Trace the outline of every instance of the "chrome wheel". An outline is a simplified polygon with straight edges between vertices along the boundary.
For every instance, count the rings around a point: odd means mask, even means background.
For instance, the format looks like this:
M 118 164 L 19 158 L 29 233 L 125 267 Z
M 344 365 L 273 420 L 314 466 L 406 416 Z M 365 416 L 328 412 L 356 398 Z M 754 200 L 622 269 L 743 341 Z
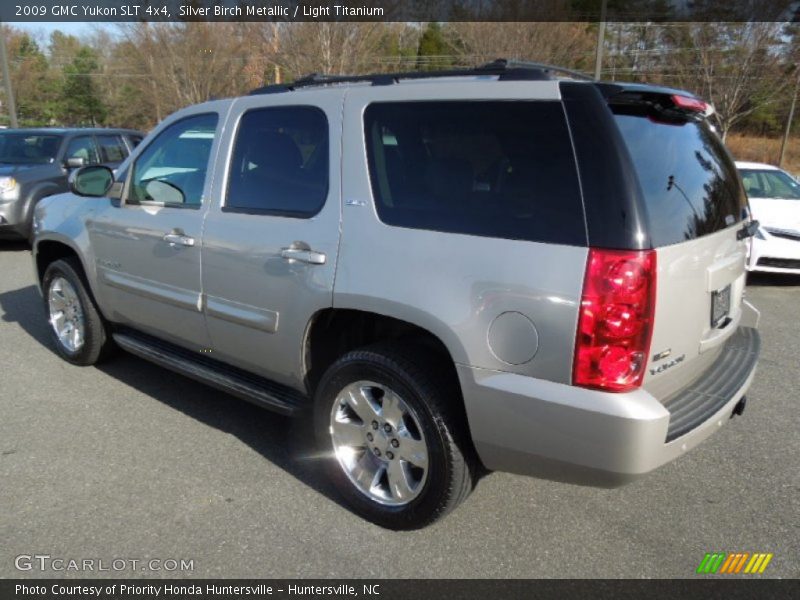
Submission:
M 49 321 L 61 345 L 68 351 L 72 353 L 77 352 L 83 346 L 85 337 L 85 322 L 83 312 L 78 295 L 73 285 L 65 277 L 57 276 L 50 283 L 48 294 Z
M 408 504 L 422 492 L 428 473 L 428 451 L 417 414 L 400 396 L 384 385 L 369 381 L 358 381 L 347 386 L 338 394 L 332 408 L 329 429 L 336 458 L 347 476 L 359 491 L 372 500 L 384 505 L 399 506 Z

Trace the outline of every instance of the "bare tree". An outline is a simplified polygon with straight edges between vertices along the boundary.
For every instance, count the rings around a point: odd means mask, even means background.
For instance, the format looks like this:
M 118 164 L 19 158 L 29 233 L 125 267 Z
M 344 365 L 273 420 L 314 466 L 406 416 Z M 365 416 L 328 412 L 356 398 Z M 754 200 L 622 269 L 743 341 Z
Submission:
M 126 70 L 128 76 L 143 75 L 142 83 L 148 91 L 143 98 L 152 106 L 155 117 L 159 120 L 176 109 L 215 98 L 235 95 L 246 91 L 248 82 L 248 69 L 251 65 L 251 46 L 247 28 L 231 23 L 190 22 L 186 23 L 133 23 L 120 25 L 124 39 L 118 43 L 126 51 L 117 57 L 118 66 Z
M 667 28 L 662 41 L 663 55 L 661 59 L 666 68 L 666 82 L 695 92 L 712 103 L 716 110 L 715 118 L 723 139 L 734 125 L 761 107 L 774 102 L 784 93 L 791 79 L 785 76 L 782 54 L 779 50 L 782 24 L 773 22 L 725 23 L 706 22 L 702 23 L 688 23 L 681 27 Z
M 466 62 L 485 62 L 499 57 L 530 60 L 580 68 L 588 65 L 591 60 L 594 40 L 586 23 L 562 22 L 459 22 L 450 24 L 446 30 L 452 41 L 453 46 L 459 50 Z
M 362 72 L 374 61 L 372 57 L 380 47 L 384 31 L 382 23 L 332 22 L 320 22 L 318 23 L 294 23 L 283 27 L 281 31 L 281 42 L 278 61 L 291 75 L 298 76 L 310 73 L 338 74 Z

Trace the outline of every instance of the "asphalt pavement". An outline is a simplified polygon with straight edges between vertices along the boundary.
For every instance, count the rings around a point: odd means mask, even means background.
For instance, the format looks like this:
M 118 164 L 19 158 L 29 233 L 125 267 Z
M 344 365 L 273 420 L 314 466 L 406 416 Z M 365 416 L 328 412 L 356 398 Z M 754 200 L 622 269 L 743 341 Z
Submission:
M 52 351 L 27 246 L 0 241 L 0 577 L 105 576 L 448 578 L 487 577 L 691 577 L 706 552 L 774 552 L 764 577 L 799 577 L 800 569 L 800 277 L 752 277 L 746 295 L 762 312 L 763 353 L 744 417 L 734 419 L 693 452 L 628 486 L 610 491 L 496 473 L 483 477 L 471 497 L 453 514 L 423 531 L 396 533 L 376 527 L 346 510 L 316 467 L 317 461 L 301 439 L 303 430 L 289 421 L 124 353 L 100 368 L 71 367 Z M 51 570 L 53 559 L 63 569 L 94 559 L 94 570 Z M 191 561 L 192 570 L 172 571 L 173 561 Z M 101 560 L 108 571 L 97 572 Z

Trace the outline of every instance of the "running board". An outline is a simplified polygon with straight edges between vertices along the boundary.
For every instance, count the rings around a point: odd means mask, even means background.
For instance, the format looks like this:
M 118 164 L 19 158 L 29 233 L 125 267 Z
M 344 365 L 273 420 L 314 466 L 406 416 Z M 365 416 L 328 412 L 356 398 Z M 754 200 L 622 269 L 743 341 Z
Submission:
M 147 335 L 126 330 L 112 334 L 114 341 L 123 349 L 139 357 L 272 411 L 286 415 L 294 416 L 311 406 L 308 397 L 290 388 L 217 361 Z

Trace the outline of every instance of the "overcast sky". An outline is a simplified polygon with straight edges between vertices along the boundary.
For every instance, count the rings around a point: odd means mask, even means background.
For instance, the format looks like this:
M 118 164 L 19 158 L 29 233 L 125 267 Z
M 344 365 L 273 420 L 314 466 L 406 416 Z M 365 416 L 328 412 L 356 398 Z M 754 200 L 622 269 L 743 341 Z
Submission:
M 54 30 L 60 30 L 65 33 L 76 36 L 89 35 L 98 28 L 107 28 L 111 25 L 106 23 L 71 22 L 16 22 L 11 24 L 12 26 L 23 30 L 37 37 L 43 37 L 46 41 Z

